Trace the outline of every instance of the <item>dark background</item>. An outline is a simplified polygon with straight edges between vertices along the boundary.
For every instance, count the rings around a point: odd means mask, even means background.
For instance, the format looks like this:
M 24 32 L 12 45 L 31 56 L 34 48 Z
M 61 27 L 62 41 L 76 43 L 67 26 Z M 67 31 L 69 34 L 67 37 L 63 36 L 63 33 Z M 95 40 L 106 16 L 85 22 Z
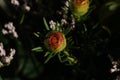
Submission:
M 11 47 L 15 48 L 17 51 L 10 65 L 0 68 L 0 74 L 3 79 L 4 80 L 39 80 L 37 79 L 44 80 L 119 80 L 120 75 L 120 71 L 112 73 L 111 74 L 110 69 L 113 67 L 111 59 L 118 62 L 118 68 L 120 68 L 120 1 L 118 0 L 92 0 L 90 6 L 94 6 L 94 8 L 87 18 L 87 19 L 81 22 L 77 21 L 75 29 L 70 32 L 69 35 L 72 36 L 74 42 L 74 46 L 78 46 L 81 48 L 79 49 L 72 49 L 72 53 L 78 60 L 78 64 L 70 66 L 65 65 L 64 63 L 60 63 L 57 57 L 52 58 L 47 64 L 44 64 L 44 52 L 40 53 L 32 52 L 31 49 L 35 47 L 40 46 L 42 43 L 43 39 L 39 39 L 32 33 L 37 32 L 41 32 L 44 36 L 44 31 L 45 29 L 43 21 L 43 17 L 45 17 L 48 22 L 51 20 L 55 20 L 60 21 L 62 17 L 62 16 L 57 13 L 57 12 L 63 10 L 60 8 L 64 6 L 64 4 L 65 0 L 20 0 L 20 7 L 16 7 L 10 4 L 10 0 L 5 0 L 8 9 L 4 9 L 4 8 L 0 6 L 0 30 L 3 28 L 5 23 L 9 22 L 13 22 L 16 28 L 17 34 L 18 32 L 19 38 L 15 39 L 9 36 L 4 35 L 0 32 L 0 42 L 3 42 L 4 44 L 5 49 L 9 49 Z M 115 2 L 117 6 L 118 5 L 115 9 L 111 10 L 108 8 L 114 4 L 107 6 L 105 5 L 110 2 Z M 23 6 L 25 2 L 31 7 L 31 10 L 28 12 L 23 9 Z M 81 27 L 83 23 L 86 24 L 88 30 L 86 33 L 82 33 L 83 28 Z M 20 24 L 21 17 L 24 13 L 26 15 L 22 24 Z M 103 29 L 102 26 L 106 26 L 108 29 Z M 93 27 L 95 25 L 98 24 L 94 30 Z M 108 28 L 111 32 L 109 34 Z

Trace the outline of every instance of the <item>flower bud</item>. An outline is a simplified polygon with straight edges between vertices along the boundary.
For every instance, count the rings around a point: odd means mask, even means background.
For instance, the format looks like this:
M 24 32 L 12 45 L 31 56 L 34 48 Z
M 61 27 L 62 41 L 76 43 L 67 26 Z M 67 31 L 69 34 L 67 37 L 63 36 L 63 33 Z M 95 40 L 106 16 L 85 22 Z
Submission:
M 66 39 L 63 33 L 59 32 L 51 32 L 46 35 L 46 40 L 45 38 L 44 43 L 46 47 L 46 48 L 55 53 L 57 53 L 63 50 L 66 46 Z
M 71 0 L 71 4 L 70 2 L 71 6 L 71 8 L 73 15 L 77 18 L 79 18 L 88 12 L 89 6 L 89 0 Z

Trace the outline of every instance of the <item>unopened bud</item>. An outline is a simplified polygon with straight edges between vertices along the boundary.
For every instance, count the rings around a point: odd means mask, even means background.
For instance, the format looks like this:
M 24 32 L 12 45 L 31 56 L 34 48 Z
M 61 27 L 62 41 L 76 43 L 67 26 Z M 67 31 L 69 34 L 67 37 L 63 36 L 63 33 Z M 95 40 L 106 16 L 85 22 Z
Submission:
M 70 2 L 71 6 L 70 5 L 73 15 L 77 18 L 79 18 L 87 13 L 89 8 L 89 0 L 71 0 L 71 4 Z
M 46 47 L 46 48 L 55 53 L 57 53 L 63 50 L 66 46 L 66 39 L 63 33 L 59 32 L 51 32 L 46 35 L 46 40 L 45 38 L 44 43 Z

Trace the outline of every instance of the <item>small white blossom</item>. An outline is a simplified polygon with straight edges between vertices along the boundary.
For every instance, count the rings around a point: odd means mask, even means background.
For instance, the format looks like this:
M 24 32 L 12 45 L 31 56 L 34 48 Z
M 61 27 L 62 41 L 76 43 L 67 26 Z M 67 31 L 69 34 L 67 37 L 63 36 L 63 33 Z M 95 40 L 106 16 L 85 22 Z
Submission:
M 15 55 L 16 50 L 11 48 L 10 50 L 10 54 L 9 58 L 12 60 L 14 55 Z
M 0 56 L 5 56 L 6 54 L 5 50 L 3 49 L 3 45 L 4 44 L 0 43 Z
M 69 1 L 66 1 L 65 4 L 68 8 L 69 6 Z
M 11 0 L 11 4 L 18 6 L 20 5 L 19 1 L 17 0 Z
M 10 64 L 11 60 L 8 56 L 4 56 L 3 58 L 2 56 L 2 62 L 5 64 Z
M 56 25 L 56 21 L 55 23 L 52 19 L 49 23 L 50 24 L 50 28 L 53 30 L 55 30 Z
M 14 27 L 13 22 L 10 22 L 8 23 L 3 26 L 7 29 L 2 29 L 2 33 L 5 35 L 8 34 L 12 34 L 14 36 L 12 37 L 18 38 L 18 34 L 17 33 L 15 30 L 15 25 Z
M 24 10 L 29 11 L 30 11 L 31 8 L 29 8 L 31 7 L 25 4 L 24 6 Z
M 12 59 L 13 59 L 13 55 L 14 56 L 16 51 L 14 51 L 16 50 L 11 48 L 9 54 L 10 55 L 6 55 L 6 52 L 3 48 L 3 43 L 0 43 L 0 59 L 1 57 L 0 62 L 0 67 L 2 67 L 6 65 L 9 65 Z
M 18 38 L 18 36 L 17 32 L 13 32 L 13 36 L 16 38 Z
M 15 49 L 10 49 L 10 51 L 9 56 L 3 56 L 1 60 L 2 60 L 2 62 L 6 64 L 10 64 L 11 60 L 12 60 L 14 55 L 15 55 Z
M 112 61 L 113 66 L 110 71 L 111 71 L 111 73 L 117 72 L 120 71 L 120 69 L 118 69 L 118 62 L 116 61 Z
M 62 19 L 61 22 L 61 24 L 67 24 L 67 23 L 66 19 Z
M 4 66 L 2 62 L 0 60 L 0 67 L 3 67 Z
M 75 21 L 76 20 L 72 19 L 71 28 L 75 28 Z
M 68 7 L 64 6 L 66 7 L 62 7 L 63 10 L 66 14 L 68 11 Z
M 4 35 L 8 34 L 8 31 L 4 29 L 2 29 L 2 32 Z

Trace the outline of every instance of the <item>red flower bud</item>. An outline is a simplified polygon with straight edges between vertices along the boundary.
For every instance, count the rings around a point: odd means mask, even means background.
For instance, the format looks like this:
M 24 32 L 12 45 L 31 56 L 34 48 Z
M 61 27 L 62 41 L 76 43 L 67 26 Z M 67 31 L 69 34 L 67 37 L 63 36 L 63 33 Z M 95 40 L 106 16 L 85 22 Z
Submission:
M 46 48 L 55 53 L 62 51 L 66 46 L 66 39 L 63 33 L 59 32 L 51 32 L 46 35 L 46 39 L 44 41 L 44 45 L 45 43 Z

